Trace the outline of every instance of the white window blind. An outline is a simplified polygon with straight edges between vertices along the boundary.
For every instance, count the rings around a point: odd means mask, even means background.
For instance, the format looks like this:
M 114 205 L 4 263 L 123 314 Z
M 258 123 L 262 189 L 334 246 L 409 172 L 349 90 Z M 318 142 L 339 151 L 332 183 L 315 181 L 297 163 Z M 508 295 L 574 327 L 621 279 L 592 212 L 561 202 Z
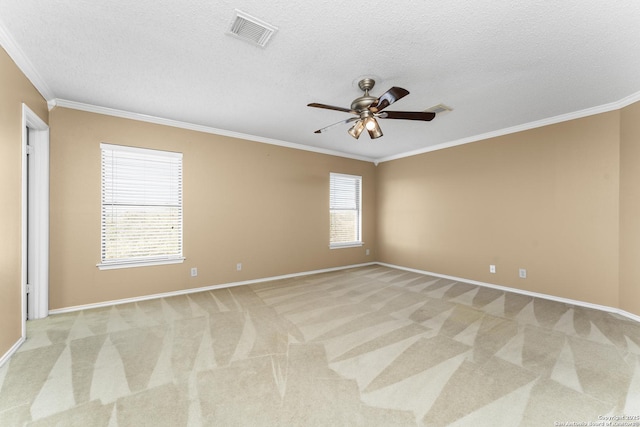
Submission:
M 334 173 L 330 173 L 330 247 L 336 247 L 358 245 L 362 245 L 361 232 L 361 194 L 362 178 L 358 176 Z
M 156 264 L 172 262 L 180 262 L 182 258 L 182 154 L 178 153 L 105 144 L 101 144 L 102 160 L 101 256 L 101 267 Z

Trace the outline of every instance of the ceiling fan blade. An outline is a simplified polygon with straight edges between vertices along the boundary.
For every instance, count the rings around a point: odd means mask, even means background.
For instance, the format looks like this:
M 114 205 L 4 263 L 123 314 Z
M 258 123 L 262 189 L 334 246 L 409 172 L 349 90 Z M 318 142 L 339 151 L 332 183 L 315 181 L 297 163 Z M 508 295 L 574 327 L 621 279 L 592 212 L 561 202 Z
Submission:
M 407 90 L 399 87 L 393 87 L 379 97 L 369 108 L 373 112 L 375 113 L 380 111 L 392 104 L 410 93 Z
M 384 119 L 399 119 L 410 120 L 431 121 L 436 115 L 436 113 L 430 112 L 416 112 L 394 111 L 387 111 L 381 113 L 375 116 Z
M 346 120 L 341 121 L 325 127 L 317 130 L 313 133 L 322 133 L 326 132 L 332 128 L 341 125 L 349 123 L 361 119 L 358 117 L 353 117 Z
M 324 104 L 316 103 L 311 103 L 306 106 L 320 108 L 339 111 L 351 113 L 356 114 L 356 112 L 350 109 L 339 107 Z

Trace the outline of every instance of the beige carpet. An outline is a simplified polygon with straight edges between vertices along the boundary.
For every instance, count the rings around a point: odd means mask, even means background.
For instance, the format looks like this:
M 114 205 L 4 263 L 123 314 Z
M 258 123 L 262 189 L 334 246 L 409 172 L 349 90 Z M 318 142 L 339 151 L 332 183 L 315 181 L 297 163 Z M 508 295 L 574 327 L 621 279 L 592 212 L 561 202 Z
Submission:
M 28 323 L 28 340 L 0 371 L 0 425 L 72 426 L 467 426 L 556 426 L 566 422 L 589 423 L 613 416 L 640 416 L 640 323 L 603 312 L 379 266 L 361 268 L 58 315 Z

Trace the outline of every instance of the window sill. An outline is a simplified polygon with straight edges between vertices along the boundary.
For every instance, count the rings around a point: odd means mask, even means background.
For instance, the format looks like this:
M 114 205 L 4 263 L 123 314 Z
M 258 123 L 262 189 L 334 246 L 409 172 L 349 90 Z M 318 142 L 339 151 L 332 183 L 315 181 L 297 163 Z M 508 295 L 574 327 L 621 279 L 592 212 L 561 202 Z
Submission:
M 353 248 L 354 247 L 361 247 L 365 244 L 362 242 L 348 242 L 350 243 L 333 244 L 329 245 L 329 248 L 332 249 Z
M 106 270 L 128 268 L 162 265 L 174 264 L 183 263 L 185 259 L 183 256 L 182 258 L 166 259 L 161 260 L 135 261 L 131 262 L 109 263 L 100 263 L 96 266 L 101 270 Z

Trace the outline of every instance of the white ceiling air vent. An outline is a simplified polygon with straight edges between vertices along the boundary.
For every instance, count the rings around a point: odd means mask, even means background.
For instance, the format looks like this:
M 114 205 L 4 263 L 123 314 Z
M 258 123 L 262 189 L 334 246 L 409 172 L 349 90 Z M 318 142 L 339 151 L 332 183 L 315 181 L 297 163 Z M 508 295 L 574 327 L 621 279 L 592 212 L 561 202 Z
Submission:
M 453 110 L 452 108 L 447 106 L 443 104 L 438 104 L 423 111 L 428 112 L 433 112 L 439 115 Z
M 267 43 L 275 32 L 277 31 L 277 27 L 266 23 L 241 11 L 236 9 L 234 19 L 227 34 L 261 47 L 265 47 Z

